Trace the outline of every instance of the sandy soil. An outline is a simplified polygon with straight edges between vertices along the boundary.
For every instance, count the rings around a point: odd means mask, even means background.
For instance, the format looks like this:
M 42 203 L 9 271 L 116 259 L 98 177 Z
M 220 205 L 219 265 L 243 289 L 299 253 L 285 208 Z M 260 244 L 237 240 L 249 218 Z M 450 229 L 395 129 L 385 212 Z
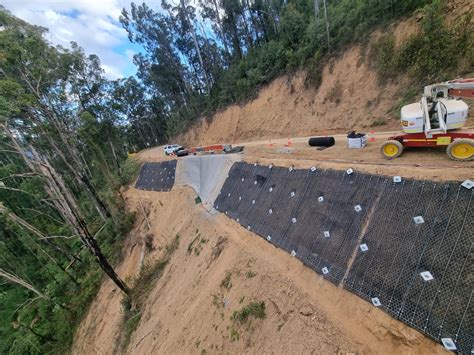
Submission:
M 139 217 L 135 230 L 127 241 L 124 252 L 125 258 L 118 271 L 125 278 L 139 271 L 145 235 L 152 233 L 156 250 L 145 258 L 152 259 L 179 233 L 181 241 L 180 246 L 167 269 L 150 296 L 140 324 L 126 352 L 133 353 L 183 353 L 212 352 L 287 353 L 291 352 L 348 353 L 441 352 L 442 348 L 422 335 L 390 317 L 359 298 L 325 281 L 288 254 L 275 248 L 220 214 L 211 216 L 202 207 L 193 204 L 194 194 L 190 188 L 175 188 L 169 193 L 142 192 L 132 188 L 125 192 L 128 208 L 138 211 Z M 472 177 L 474 162 L 460 163 L 449 160 L 443 150 L 429 149 L 408 151 L 396 161 L 387 161 L 380 156 L 380 145 L 391 133 L 376 133 L 375 140 L 362 150 L 346 149 L 345 135 L 336 135 L 336 146 L 320 151 L 307 145 L 307 137 L 291 138 L 289 147 L 287 139 L 258 141 L 246 143 L 243 159 L 250 162 L 307 168 L 313 165 L 324 168 L 346 169 L 350 167 L 364 172 L 439 180 L 462 180 Z M 73 353 L 114 353 L 119 335 L 122 316 L 120 301 L 123 295 L 106 280 L 77 334 Z M 232 313 L 251 300 L 264 300 L 267 306 L 267 319 L 252 322 L 250 327 L 235 326 L 230 319 Z M 145 161 L 158 161 L 172 158 L 163 156 L 162 146 L 139 152 L 138 159 Z M 204 242 L 198 256 L 194 251 L 188 254 L 188 245 L 199 235 Z M 228 271 L 232 273 L 232 289 L 224 290 L 219 285 Z M 239 341 L 229 339 L 233 327 L 239 335 Z M 147 231 L 144 210 L 151 225 L 151 231 Z M 218 245 L 224 245 L 221 255 L 217 256 Z M 245 276 L 249 270 L 257 275 L 251 278 Z
M 444 351 L 440 346 L 416 331 L 395 320 L 356 296 L 327 282 L 296 259 L 249 232 L 221 214 L 211 215 L 193 203 L 194 193 L 189 188 L 181 187 L 168 193 L 146 192 L 129 189 L 125 194 L 130 208 L 139 208 L 138 198 L 142 200 L 151 222 L 155 251 L 145 257 L 151 259 L 179 233 L 180 245 L 150 295 L 143 311 L 143 316 L 126 352 L 133 354 L 243 353 L 335 353 L 339 354 L 360 353 L 375 354 L 398 353 L 440 353 Z M 120 302 L 122 295 L 109 282 L 105 282 L 76 336 L 73 352 L 110 354 L 115 352 L 121 316 Z M 137 231 L 129 238 L 120 272 L 123 276 L 139 270 L 140 229 L 144 235 L 143 221 L 138 221 Z M 251 321 L 249 325 L 239 325 L 230 319 L 234 312 L 253 300 L 266 302 L 266 319 Z M 225 289 L 220 284 L 229 271 L 231 275 L 231 289 Z M 190 244 L 197 237 L 199 249 L 189 251 Z
M 425 179 L 443 181 L 463 181 L 469 178 L 473 179 L 474 161 L 468 162 L 459 162 L 450 160 L 447 156 L 445 148 L 428 148 L 406 149 L 400 157 L 394 160 L 387 160 L 381 155 L 380 148 L 382 144 L 392 133 L 384 133 L 374 134 L 375 142 L 369 142 L 364 149 L 347 149 L 346 135 L 335 135 L 336 143 L 333 147 L 318 151 L 316 147 L 311 147 L 307 144 L 308 137 L 290 139 L 291 143 L 289 148 L 287 139 L 245 144 L 246 146 L 244 160 L 251 162 L 258 162 L 262 164 L 273 164 L 279 166 L 293 166 L 299 168 L 308 168 L 313 166 L 343 170 L 350 168 L 368 173 L 391 176 L 400 175 L 406 178 Z
M 201 205 L 194 205 L 195 193 L 189 188 L 175 186 L 170 193 L 146 192 L 131 188 L 124 192 L 128 208 L 139 212 L 136 227 L 126 242 L 123 261 L 119 268 L 119 274 L 124 278 L 138 273 L 143 255 L 144 238 L 148 234 L 152 234 L 155 251 L 145 256 L 145 260 L 153 259 L 176 235 L 180 234 L 180 247 L 149 297 L 140 324 L 127 349 L 127 353 L 198 353 L 204 350 L 208 353 L 293 353 L 342 353 L 434 353 L 444 351 L 440 346 L 357 297 L 327 282 L 286 253 L 277 249 L 220 214 L 210 216 Z M 320 151 L 307 145 L 307 137 L 292 138 L 290 147 L 287 139 L 247 142 L 242 158 L 247 161 L 303 168 L 317 166 L 322 168 L 353 169 L 371 173 L 440 180 L 462 180 L 473 177 L 474 162 L 462 163 L 449 160 L 443 150 L 430 149 L 407 151 L 398 160 L 388 161 L 382 158 L 379 151 L 381 142 L 392 133 L 376 133 L 375 140 L 362 150 L 347 149 L 344 135 L 336 135 L 336 146 Z M 116 353 L 122 318 L 120 302 L 123 296 L 109 281 L 105 281 L 96 299 L 76 335 L 73 353 Z M 267 316 L 265 320 L 252 321 L 250 326 L 237 326 L 230 320 L 231 314 L 251 300 L 264 300 L 267 307 Z M 157 161 L 174 158 L 165 157 L 161 146 L 137 153 L 137 157 L 143 161 Z M 232 289 L 226 290 L 219 285 L 227 272 L 232 272 Z M 199 255 L 194 251 L 188 254 L 188 246 L 197 237 L 201 241 Z M 239 341 L 230 339 L 232 329 L 239 334 Z M 245 277 L 248 271 L 255 273 L 255 277 Z M 145 214 L 152 227 L 148 232 Z
M 399 128 L 399 107 L 409 87 L 409 78 L 405 75 L 401 75 L 394 81 L 383 84 L 379 83 L 376 72 L 371 64 L 370 47 L 383 34 L 394 33 L 396 46 L 402 46 L 409 37 L 418 31 L 423 15 L 423 11 L 418 11 L 413 16 L 375 31 L 369 35 L 368 45 L 362 46 L 354 46 L 344 51 L 338 57 L 326 63 L 322 75 L 322 82 L 318 90 L 305 85 L 305 71 L 299 72 L 292 76 L 282 76 L 261 89 L 255 99 L 241 105 L 232 105 L 208 118 L 202 118 L 187 132 L 173 139 L 181 144 L 190 146 L 220 143 L 233 143 L 258 139 L 281 138 L 300 136 L 346 133 L 352 130 L 369 131 L 374 124 L 381 125 L 375 130 L 385 131 Z M 461 16 L 474 12 L 474 3 L 469 0 L 449 0 L 447 4 L 445 18 L 450 26 L 458 24 Z M 460 72 L 472 69 L 467 60 L 460 64 Z M 414 103 L 423 92 L 421 85 L 413 98 L 405 98 Z M 471 20 L 474 25 L 474 16 Z M 433 84 L 428 82 L 423 85 Z
M 277 138 L 293 136 L 342 133 L 351 130 L 368 129 L 376 120 L 386 130 L 398 127 L 398 113 L 395 109 L 399 103 L 402 91 L 407 88 L 408 79 L 402 75 L 397 81 L 380 85 L 376 73 L 370 65 L 369 46 L 353 46 L 325 65 L 322 75 L 322 82 L 318 90 L 305 85 L 305 72 L 300 72 L 292 76 L 283 76 L 261 89 L 257 97 L 244 105 L 233 105 L 214 115 L 211 120 L 202 119 L 187 133 L 177 137 L 176 140 L 189 145 L 209 144 L 219 142 L 234 142 L 259 138 Z M 386 29 L 393 32 L 399 45 L 418 29 L 418 20 L 414 17 Z M 371 36 L 370 44 L 381 35 L 383 31 L 376 31 Z
M 385 159 L 380 152 L 381 145 L 390 136 L 400 132 L 394 131 L 389 132 L 377 132 L 372 136 L 375 140 L 362 149 L 348 149 L 346 135 L 342 134 L 333 135 L 336 141 L 334 146 L 321 151 L 314 147 L 309 147 L 308 142 L 309 137 L 297 137 L 281 139 L 269 139 L 250 142 L 238 142 L 234 145 L 244 145 L 245 147 L 242 159 L 249 162 L 258 162 L 265 165 L 272 164 L 279 166 L 302 168 L 308 168 L 314 166 L 322 168 L 345 170 L 349 168 L 368 173 L 392 176 L 399 175 L 406 178 L 425 179 L 440 181 L 463 181 L 467 179 L 473 179 L 474 161 L 468 162 L 460 162 L 449 160 L 445 148 L 407 148 L 399 158 L 392 160 Z M 159 161 L 172 158 L 164 156 L 162 147 L 156 147 L 142 151 L 138 154 L 139 158 L 145 161 Z M 474 124 L 474 120 L 471 116 L 467 124 Z M 474 130 L 472 126 L 467 126 L 467 130 Z
M 304 85 L 305 73 L 299 73 L 292 77 L 280 77 L 261 90 L 257 98 L 242 106 L 234 105 L 215 115 L 210 123 L 205 119 L 200 120 L 189 132 L 175 139 L 187 145 L 197 145 L 224 142 L 234 143 L 238 141 L 251 140 L 256 137 L 267 138 L 276 138 L 327 133 L 326 134 L 345 132 L 354 129 L 365 129 L 375 121 L 385 122 L 385 127 L 393 128 L 398 124 L 396 120 L 397 112 L 389 112 L 397 103 L 398 91 L 404 84 L 391 84 L 380 88 L 374 71 L 360 58 L 364 56 L 361 48 L 357 46 L 347 51 L 324 68 L 322 84 L 317 91 Z

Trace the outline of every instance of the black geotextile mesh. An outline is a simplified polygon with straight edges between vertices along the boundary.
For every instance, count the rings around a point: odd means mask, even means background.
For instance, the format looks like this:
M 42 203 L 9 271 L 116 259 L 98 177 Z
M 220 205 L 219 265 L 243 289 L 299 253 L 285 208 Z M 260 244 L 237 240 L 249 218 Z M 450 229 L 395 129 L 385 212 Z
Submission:
M 473 192 L 455 183 L 439 183 L 427 181 L 405 180 L 395 183 L 392 178 L 359 173 L 348 174 L 344 171 L 324 170 L 303 170 L 235 163 L 215 203 L 215 208 L 275 245 L 293 254 L 307 265 L 335 284 L 340 284 L 368 301 L 377 298 L 386 312 L 437 340 L 450 337 L 461 352 L 470 353 L 474 345 L 473 280 L 474 204 L 472 200 Z M 429 271 L 433 279 L 426 282 L 419 273 Z M 424 223 L 416 224 L 414 219 L 417 215 L 423 217 Z
M 177 161 L 172 159 L 171 161 L 155 162 L 151 162 L 145 163 L 142 167 L 140 172 L 139 177 L 135 185 L 137 189 L 145 190 L 158 191 L 170 191 L 174 185 L 175 177 L 175 173 Z
M 377 186 L 382 179 L 375 176 L 359 174 L 349 174 L 345 172 L 329 170 L 306 170 L 235 163 L 230 171 L 229 176 L 215 202 L 215 207 L 248 228 L 277 246 L 293 253 L 316 271 L 337 284 L 341 282 L 347 268 L 347 262 L 352 254 L 368 211 L 378 193 Z M 355 206 L 360 207 L 360 211 L 356 211 Z
M 406 181 L 389 188 L 382 196 L 374 211 L 374 215 L 361 242 L 367 244 L 369 250 L 363 252 L 359 250 L 344 287 L 367 299 L 378 298 L 383 309 L 393 316 L 436 339 L 451 338 L 462 353 L 471 353 L 474 345 L 474 301 L 473 296 L 474 274 L 473 270 L 474 214 L 473 191 L 463 188 L 458 183 L 448 184 L 414 181 Z M 433 279 L 425 282 L 420 274 L 427 271 L 432 275 Z M 422 216 L 425 222 L 417 225 L 413 220 L 414 216 Z

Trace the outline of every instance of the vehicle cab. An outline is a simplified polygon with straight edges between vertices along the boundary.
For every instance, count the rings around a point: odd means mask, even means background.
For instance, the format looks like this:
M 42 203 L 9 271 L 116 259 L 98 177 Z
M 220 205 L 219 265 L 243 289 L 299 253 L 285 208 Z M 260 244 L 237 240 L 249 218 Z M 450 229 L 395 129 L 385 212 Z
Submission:
M 420 102 L 403 106 L 401 110 L 401 122 L 404 133 L 440 133 L 455 129 L 461 128 L 464 124 L 467 118 L 468 112 L 468 106 L 464 101 L 460 100 L 442 98 L 434 101 L 428 102 L 425 96 Z
M 163 148 L 165 155 L 170 155 L 177 152 L 178 151 L 183 149 L 183 147 L 177 144 L 174 144 L 170 145 L 165 145 Z

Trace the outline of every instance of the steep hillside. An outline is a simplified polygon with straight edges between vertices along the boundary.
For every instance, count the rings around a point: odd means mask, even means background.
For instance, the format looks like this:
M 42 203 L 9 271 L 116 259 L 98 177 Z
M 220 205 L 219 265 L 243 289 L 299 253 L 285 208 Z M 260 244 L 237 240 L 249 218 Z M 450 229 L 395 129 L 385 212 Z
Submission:
M 143 271 L 166 260 L 153 281 L 146 284 L 140 306 L 127 308 L 123 296 L 109 280 L 105 281 L 76 334 L 72 353 L 168 353 L 172 354 L 195 353 L 362 353 L 366 354 L 391 353 L 444 353 L 444 348 L 353 295 L 325 281 L 296 259 L 269 244 L 222 214 L 211 214 L 195 203 L 196 193 L 187 187 L 176 186 L 169 192 L 141 191 L 133 188 L 123 189 L 127 208 L 137 213 L 138 219 L 123 249 L 123 259 L 118 271 L 133 287 Z M 461 163 L 450 161 L 443 150 L 421 149 L 415 152 L 408 151 L 396 161 L 386 161 L 379 155 L 379 144 L 389 136 L 385 131 L 399 128 L 399 105 L 416 99 L 423 88 L 414 88 L 410 77 L 406 73 L 381 84 L 371 50 L 376 42 L 388 33 L 393 33 L 396 47 L 402 47 L 409 37 L 419 32 L 423 14 L 419 12 L 404 21 L 368 35 L 367 44 L 350 47 L 325 64 L 321 74 L 321 83 L 317 89 L 305 85 L 307 73 L 303 71 L 276 79 L 261 90 L 255 99 L 242 105 L 233 105 L 209 118 L 203 118 L 186 133 L 174 138 L 178 143 L 190 145 L 248 141 L 242 160 L 268 165 L 307 168 L 312 167 L 346 170 L 352 168 L 369 173 L 441 181 L 470 179 L 474 162 Z M 342 136 L 337 137 L 336 146 L 323 151 L 308 148 L 305 138 L 294 139 L 292 149 L 283 148 L 287 137 L 373 129 L 377 130 L 376 141 L 363 150 L 347 150 Z M 456 0 L 449 3 L 448 22 L 473 9 L 470 0 Z M 160 161 L 173 158 L 164 156 L 162 147 L 155 147 L 136 154 L 140 161 Z M 240 312 L 262 302 L 265 306 L 265 317 L 249 317 L 239 321 Z
M 422 86 L 412 86 L 410 77 L 404 74 L 385 84 L 381 84 L 373 64 L 371 49 L 380 37 L 388 33 L 393 33 L 396 47 L 402 46 L 411 36 L 419 31 L 423 13 L 418 12 L 403 21 L 372 33 L 366 45 L 356 45 L 344 51 L 337 57 L 326 63 L 322 72 L 322 80 L 318 90 L 305 85 L 306 72 L 299 72 L 293 75 L 280 77 L 260 90 L 258 97 L 244 105 L 233 105 L 209 118 L 202 118 L 186 133 L 176 137 L 176 141 L 190 145 L 196 145 L 220 142 L 234 142 L 293 136 L 305 136 L 319 134 L 343 133 L 350 130 L 376 128 L 383 125 L 382 130 L 399 129 L 399 109 L 401 104 L 416 100 L 422 90 Z M 459 17 L 473 12 L 474 6 L 469 0 L 449 1 L 447 6 L 446 19 L 449 26 L 453 26 Z
M 323 280 L 300 262 L 242 228 L 222 214 L 210 215 L 193 202 L 195 195 L 190 189 L 176 187 L 170 192 L 149 192 L 129 189 L 125 194 L 129 208 L 140 211 L 143 204 L 152 228 L 147 234 L 152 235 L 150 252 L 145 255 L 145 262 L 156 259 L 179 234 L 179 245 L 159 280 L 153 285 L 140 316 L 138 325 L 125 349 L 118 348 L 122 313 L 120 302 L 122 296 L 109 281 L 105 282 L 76 336 L 73 354 L 93 353 L 110 354 L 119 352 L 135 354 L 246 353 L 365 353 L 370 354 L 403 352 L 408 354 L 423 353 L 443 353 L 442 348 L 416 331 L 391 318 L 357 297 Z M 120 269 L 121 275 L 133 275 L 133 271 L 139 269 L 139 250 L 145 246 L 145 225 L 141 215 L 140 221 L 124 249 L 124 260 Z M 240 323 L 232 319 L 233 314 L 253 301 L 264 301 L 266 306 L 264 319 L 251 318 L 246 322 Z

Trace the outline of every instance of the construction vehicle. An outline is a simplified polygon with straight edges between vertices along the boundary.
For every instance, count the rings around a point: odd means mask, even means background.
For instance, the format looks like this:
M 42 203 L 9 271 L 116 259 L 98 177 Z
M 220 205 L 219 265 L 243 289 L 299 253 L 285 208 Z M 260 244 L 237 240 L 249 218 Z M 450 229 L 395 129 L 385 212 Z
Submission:
M 456 131 L 464 126 L 468 116 L 468 105 L 459 98 L 474 98 L 474 78 L 468 79 L 459 79 L 426 86 L 420 102 L 403 106 L 401 110 L 401 123 L 404 134 L 391 136 L 381 147 L 382 154 L 388 159 L 394 159 L 401 155 L 405 147 L 446 147 L 447 154 L 452 160 L 465 161 L 472 160 L 474 156 L 474 131 Z

